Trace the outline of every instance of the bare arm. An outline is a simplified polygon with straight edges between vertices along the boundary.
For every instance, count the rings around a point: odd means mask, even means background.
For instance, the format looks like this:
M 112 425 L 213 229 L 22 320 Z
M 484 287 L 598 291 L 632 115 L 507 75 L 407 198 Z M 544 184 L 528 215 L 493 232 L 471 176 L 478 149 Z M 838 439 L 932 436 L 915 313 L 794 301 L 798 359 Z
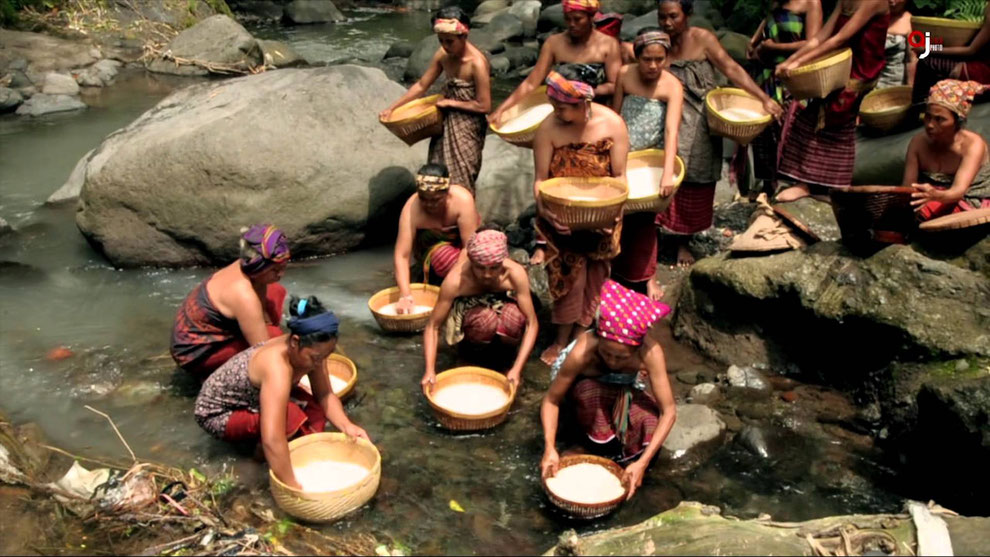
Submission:
M 433 382 L 436 372 L 435 368 L 440 329 L 446 320 L 458 291 L 460 280 L 460 265 L 456 265 L 444 280 L 441 287 L 438 301 L 431 314 L 429 322 L 424 331 L 424 348 L 425 370 L 421 383 L 424 389 Z
M 625 123 L 621 118 L 616 115 L 614 123 L 615 130 L 612 134 L 613 143 L 610 152 L 611 166 L 612 176 L 617 179 L 626 180 L 626 167 L 630 142 L 627 128 Z
M 599 97 L 611 95 L 615 89 L 619 71 L 622 67 L 622 55 L 618 41 L 613 40 L 609 37 L 605 60 L 605 81 L 597 86 L 594 90 L 595 95 Z
M 862 0 L 853 15 L 843 27 L 829 37 L 825 39 L 817 46 L 803 53 L 799 51 L 787 61 L 799 66 L 806 62 L 841 48 L 875 16 L 884 13 L 887 8 L 886 0 Z M 834 30 L 835 23 L 830 21 Z M 837 6 L 836 11 L 840 10 L 841 6 Z
M 810 38 L 815 37 L 821 29 L 823 24 L 823 12 L 820 0 L 809 0 L 809 7 L 805 15 L 804 40 L 786 43 L 780 43 L 770 40 L 764 42 L 762 47 L 772 52 L 781 53 L 791 53 L 796 52 L 808 44 Z
M 802 47 L 788 58 L 781 66 L 794 67 L 798 67 L 802 61 L 811 57 L 805 56 L 810 52 L 817 49 L 820 45 L 830 37 L 834 29 L 841 11 L 841 5 L 836 5 L 831 15 L 814 36 L 810 31 L 806 35 L 807 39 Z
M 622 106 L 625 94 L 624 89 L 623 82 L 628 71 L 628 67 L 623 67 L 620 71 L 616 81 L 612 102 L 612 107 L 614 111 L 621 114 Z
M 354 425 L 347 416 L 340 400 L 332 391 L 332 387 L 329 378 L 322 365 L 308 374 L 314 397 L 318 400 L 326 418 L 340 431 L 350 435 L 354 435 L 353 431 Z M 367 438 L 366 434 L 359 436 Z
M 984 21 L 982 26 L 977 34 L 970 43 L 969 45 L 962 47 L 947 47 L 943 48 L 940 54 L 945 55 L 965 57 L 970 56 L 974 56 L 981 51 L 984 46 L 990 41 L 990 3 L 988 3 L 984 13 Z
M 542 45 L 538 59 L 533 69 L 527 77 L 513 92 L 489 117 L 489 121 L 499 126 L 499 121 L 503 112 L 516 104 L 539 86 L 546 78 L 552 67 L 554 59 L 552 48 L 552 44 L 554 40 L 554 36 L 552 36 Z
M 556 473 L 559 462 L 559 456 L 556 449 L 556 436 L 558 428 L 560 405 L 572 385 L 577 379 L 580 373 L 588 365 L 587 335 L 582 335 L 578 338 L 577 343 L 563 363 L 542 401 L 540 413 L 544 436 L 545 449 L 541 464 L 541 474 L 543 478 L 552 477 Z
M 734 84 L 760 100 L 763 104 L 766 111 L 776 117 L 782 115 L 782 108 L 774 101 L 757 85 L 746 71 L 735 61 L 731 57 L 718 41 L 714 34 L 705 30 L 699 30 L 701 39 L 705 47 L 706 57 Z
M 665 358 L 663 351 L 658 341 L 648 336 L 644 344 L 645 353 L 643 359 L 650 381 L 654 397 L 660 410 L 660 419 L 652 438 L 640 457 L 626 468 L 625 475 L 629 489 L 628 497 L 631 498 L 642 481 L 646 468 L 659 450 L 666 439 L 676 420 L 676 406 L 666 369 Z
M 231 293 L 233 299 L 233 313 L 241 332 L 250 346 L 267 341 L 269 337 L 262 304 L 258 294 L 249 286 L 238 285 L 237 289 Z
M 289 455 L 288 441 L 286 435 L 286 409 L 289 399 L 291 370 L 273 354 L 266 354 L 264 359 L 257 362 L 263 369 L 260 393 L 260 423 L 262 448 L 267 462 L 274 473 L 283 483 L 297 489 L 301 487 L 295 477 Z
M 510 381 L 514 379 L 518 387 L 521 382 L 521 373 L 535 345 L 539 330 L 538 319 L 532 301 L 528 275 L 524 267 L 513 265 L 510 272 L 510 278 L 516 293 L 516 303 L 527 320 L 524 333 L 514 364 L 507 374 Z
M 947 190 L 941 192 L 941 201 L 948 203 L 956 203 L 962 199 L 972 184 L 980 168 L 986 153 L 987 149 L 985 142 L 981 139 L 973 142 L 968 146 L 954 178 L 952 186 Z
M 410 281 L 410 259 L 413 242 L 416 231 L 412 216 L 412 207 L 415 197 L 408 200 L 402 211 L 400 216 L 398 234 L 394 250 L 394 275 L 401 297 L 411 296 Z
M 678 79 L 674 78 L 671 83 L 667 104 L 667 110 L 665 116 L 664 154 L 664 167 L 661 183 L 661 195 L 668 198 L 673 192 L 675 173 L 675 158 L 677 154 L 679 130 L 682 118 L 683 100 L 683 87 Z
M 751 37 L 749 43 L 750 48 L 754 47 L 761 42 L 761 41 L 766 24 L 766 19 L 763 19 L 758 27 L 754 33 Z
M 921 143 L 923 140 L 920 133 L 912 138 L 907 151 L 902 182 L 902 186 L 906 187 L 910 187 L 918 181 L 919 173 L 919 160 L 918 155 Z
M 469 201 L 465 202 L 462 206 L 458 216 L 457 223 L 462 246 L 467 246 L 470 239 L 480 225 L 481 219 L 477 211 L 473 196 Z
M 439 102 L 438 106 L 458 109 L 463 111 L 487 114 L 491 109 L 491 98 L 490 73 L 486 62 L 482 56 L 480 60 L 474 60 L 472 69 L 476 90 L 476 98 L 468 101 L 462 101 L 451 99 L 444 99 Z
M 443 71 L 441 60 L 444 53 L 443 49 L 439 48 L 433 57 L 427 69 L 418 81 L 412 86 L 396 101 L 388 108 L 384 110 L 379 114 L 379 118 L 383 120 L 388 118 L 393 110 L 404 104 L 422 96 L 436 80 Z

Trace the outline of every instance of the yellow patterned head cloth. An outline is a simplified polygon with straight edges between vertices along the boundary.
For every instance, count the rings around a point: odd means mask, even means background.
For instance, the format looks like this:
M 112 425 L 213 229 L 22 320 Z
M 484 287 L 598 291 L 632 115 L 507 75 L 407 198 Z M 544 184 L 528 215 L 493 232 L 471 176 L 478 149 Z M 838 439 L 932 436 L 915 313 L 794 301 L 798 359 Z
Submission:
M 565 12 L 578 11 L 583 11 L 592 14 L 594 14 L 598 12 L 600 8 L 600 4 L 599 0 L 564 0 L 562 4 L 563 10 Z
M 949 80 L 938 81 L 930 90 L 927 104 L 934 104 L 948 109 L 965 119 L 968 115 L 975 96 L 987 90 L 987 86 L 974 81 Z
M 417 191 L 426 193 L 435 192 L 444 192 L 449 190 L 450 186 L 450 179 L 444 177 L 418 174 L 416 177 L 416 183 Z
M 439 34 L 443 33 L 459 35 L 465 35 L 469 33 L 469 28 L 464 23 L 457 19 L 446 19 L 438 18 L 434 23 L 433 29 L 434 33 Z

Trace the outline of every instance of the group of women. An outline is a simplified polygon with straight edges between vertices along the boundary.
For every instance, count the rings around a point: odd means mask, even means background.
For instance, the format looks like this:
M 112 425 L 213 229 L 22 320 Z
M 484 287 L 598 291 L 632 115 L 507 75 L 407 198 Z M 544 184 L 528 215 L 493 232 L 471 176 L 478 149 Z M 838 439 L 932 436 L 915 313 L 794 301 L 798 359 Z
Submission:
M 627 462 L 627 481 L 633 493 L 673 425 L 676 414 L 662 348 L 649 330 L 668 311 L 656 280 L 657 225 L 680 238 L 678 262 L 691 264 L 686 238 L 711 226 L 715 185 L 722 172 L 722 139 L 709 133 L 703 99 L 716 86 L 717 72 L 759 100 L 776 121 L 754 144 L 757 177 L 773 188 L 779 178 L 794 183 L 776 198 L 785 201 L 851 184 L 858 105 L 889 65 L 890 34 L 903 32 L 903 0 L 840 0 L 824 22 L 820 0 L 777 1 L 750 43 L 751 74 L 732 59 L 711 31 L 691 26 L 692 0 L 658 0 L 658 26 L 641 30 L 630 47 L 635 61 L 622 67 L 626 47 L 594 26 L 615 23 L 598 13 L 598 0 L 563 0 L 567 30 L 548 38 L 529 77 L 487 119 L 499 125 L 506 110 L 544 82 L 554 113 L 537 128 L 534 145 L 537 247 L 529 263 L 546 265 L 556 333 L 540 359 L 552 367 L 552 382 L 540 408 L 545 440 L 542 472 L 551 475 L 558 465 L 557 436 L 562 403 L 570 401 L 566 415 L 599 450 L 611 451 Z M 321 363 L 335 347 L 339 321 L 314 298 L 291 300 L 287 335 L 278 327 L 285 290 L 277 284 L 289 258 L 288 240 L 273 226 L 259 225 L 244 231 L 240 260 L 217 272 L 192 291 L 178 312 L 171 349 L 177 364 L 205 379 L 195 412 L 198 423 L 216 437 L 229 440 L 258 439 L 273 470 L 285 483 L 295 486 L 286 443 L 292 435 L 322 430 L 327 419 L 347 434 L 366 437 L 364 430 L 350 422 L 331 389 Z M 423 93 L 441 73 L 449 74 L 447 98 L 439 105 L 445 112 L 445 136 L 431 145 L 431 162 L 417 176 L 417 192 L 404 208 L 395 255 L 396 277 L 402 296 L 399 311 L 411 311 L 409 260 L 411 251 L 440 279 L 452 269 L 481 268 L 468 282 L 484 285 L 489 267 L 523 276 L 518 269 L 475 261 L 460 249 L 476 235 L 480 221 L 471 195 L 481 162 L 476 126 L 491 107 L 487 60 L 468 40 L 470 20 L 457 8 L 443 8 L 433 22 L 441 44 L 426 75 L 381 116 Z M 914 204 L 923 218 L 990 205 L 990 158 L 984 138 L 963 128 L 972 103 L 984 90 L 990 17 L 968 48 L 945 51 L 929 65 L 920 60 L 915 76 L 910 55 L 899 58 L 904 70 L 900 79 L 918 86 L 932 75 L 924 111 L 925 129 L 910 143 L 903 183 L 916 189 Z M 672 195 L 675 154 L 685 161 L 685 177 L 664 214 L 627 214 L 605 229 L 572 231 L 540 202 L 539 184 L 555 177 L 625 177 L 628 152 L 648 148 L 665 149 L 661 195 Z M 854 53 L 848 85 L 824 98 L 801 103 L 790 99 L 779 79 L 803 64 L 846 46 Z M 536 338 L 529 307 L 524 308 L 515 326 Z M 504 235 L 488 234 L 489 245 L 504 253 Z M 309 376 L 313 394 L 301 392 L 296 384 L 304 374 Z M 513 289 L 513 281 L 490 279 L 495 291 Z M 503 316 L 484 313 L 498 331 Z M 524 361 L 533 342 L 527 340 L 520 354 Z M 477 144 L 467 150 L 458 137 Z

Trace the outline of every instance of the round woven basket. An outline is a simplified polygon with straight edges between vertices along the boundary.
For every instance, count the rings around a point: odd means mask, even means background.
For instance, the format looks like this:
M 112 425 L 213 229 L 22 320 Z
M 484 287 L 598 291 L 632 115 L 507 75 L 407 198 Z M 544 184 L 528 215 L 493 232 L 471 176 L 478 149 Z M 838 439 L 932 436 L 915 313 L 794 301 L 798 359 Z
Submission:
M 874 90 L 865 96 L 861 104 L 860 115 L 863 122 L 870 127 L 884 132 L 889 131 L 897 127 L 903 122 L 911 107 L 912 86 L 897 86 Z
M 942 39 L 944 47 L 955 47 L 968 46 L 978 32 L 983 23 L 982 21 L 976 22 L 962 21 L 945 18 L 917 16 L 912 16 L 911 21 L 913 31 L 930 32 L 932 37 Z
M 422 331 L 428 322 L 432 311 L 423 313 L 408 315 L 388 315 L 379 313 L 380 308 L 400 300 L 400 292 L 398 287 L 392 287 L 378 292 L 371 297 L 368 302 L 369 309 L 381 328 L 387 332 L 410 333 Z M 409 286 L 415 305 L 420 305 L 434 307 L 439 296 L 439 287 L 421 283 L 414 283 Z
M 443 96 L 438 94 L 414 100 L 398 107 L 391 113 L 388 120 L 379 120 L 383 125 L 399 138 L 411 146 L 423 139 L 439 135 L 443 132 L 442 112 L 435 105 Z
M 675 156 L 674 165 L 675 172 L 674 185 L 674 191 L 670 196 L 661 197 L 659 193 L 659 183 L 655 192 L 648 196 L 635 198 L 631 197 L 627 198 L 624 210 L 625 213 L 643 212 L 663 212 L 671 202 L 685 175 L 685 167 L 683 161 L 679 156 Z M 630 169 L 642 167 L 652 167 L 662 169 L 665 154 L 664 150 L 658 149 L 646 149 L 628 153 L 626 169 L 628 175 Z
M 501 119 L 503 124 L 517 117 L 524 111 L 541 104 L 549 104 L 546 94 L 546 86 L 544 85 L 531 92 L 518 103 L 505 111 Z M 537 129 L 542 122 L 542 120 L 522 130 L 513 132 L 505 132 L 501 131 L 500 126 L 496 126 L 494 123 L 490 124 L 490 129 L 504 140 L 515 145 L 528 148 L 532 148 L 533 140 Z
M 344 387 L 338 391 L 333 392 L 339 398 L 343 398 L 352 392 L 357 380 L 357 368 L 353 361 L 343 355 L 337 354 L 331 354 L 325 361 L 324 368 L 328 375 L 345 381 L 346 383 Z M 312 394 L 312 387 L 308 376 L 303 376 L 298 385 L 304 390 Z
M 504 422 L 514 401 L 515 395 L 515 386 L 502 374 L 492 370 L 479 367 L 467 366 L 450 369 L 437 375 L 435 384 L 432 390 L 424 390 L 425 395 L 433 411 L 436 418 L 444 428 L 455 431 L 474 431 L 492 428 Z M 463 414 L 452 411 L 436 404 L 433 394 L 447 386 L 462 383 L 479 383 L 495 386 L 504 390 L 508 397 L 507 401 L 501 408 L 485 414 Z
M 838 224 L 843 243 L 856 250 L 875 247 L 893 243 L 906 243 L 908 237 L 916 226 L 914 211 L 910 204 L 914 188 L 894 186 L 854 186 L 829 189 L 832 208 Z
M 607 228 L 614 226 L 616 220 L 621 216 L 628 194 L 628 186 L 625 181 L 610 177 L 592 178 L 577 178 L 563 177 L 546 180 L 541 183 L 539 190 L 541 201 L 556 217 L 559 222 L 575 230 Z
M 923 222 L 919 226 L 920 230 L 930 233 L 941 232 L 983 226 L 990 224 L 990 208 L 980 208 L 947 215 Z
M 852 64 L 852 50 L 847 48 L 835 53 L 825 56 L 792 71 L 789 76 L 783 77 L 781 81 L 795 99 L 824 98 L 830 93 L 845 86 L 849 80 Z
M 376 447 L 365 439 L 350 439 L 344 433 L 324 432 L 304 436 L 289 442 L 290 459 L 293 467 L 299 467 L 315 461 L 339 461 L 358 464 L 368 469 L 369 473 L 363 480 L 354 485 L 335 491 L 314 493 L 298 490 L 287 486 L 270 471 L 270 487 L 276 503 L 284 512 L 296 518 L 310 522 L 331 522 L 361 507 L 375 495 L 381 478 L 381 456 Z
M 772 122 L 773 117 L 766 112 L 761 101 L 742 89 L 723 87 L 712 90 L 706 95 L 707 117 L 708 124 L 712 134 L 731 139 L 741 145 L 747 145 L 765 129 Z M 761 114 L 760 117 L 741 121 L 727 118 L 720 112 L 734 108 L 743 109 Z
M 564 499 L 552 492 L 548 487 L 545 478 L 542 482 L 547 496 L 554 505 L 571 515 L 578 518 L 589 519 L 600 517 L 610 513 L 617 509 L 626 498 L 626 494 L 613 500 L 595 504 L 578 503 Z M 600 465 L 604 467 L 621 480 L 623 475 L 623 469 L 613 461 L 603 457 L 592 455 L 568 455 L 560 458 L 559 469 L 582 463 L 590 463 Z

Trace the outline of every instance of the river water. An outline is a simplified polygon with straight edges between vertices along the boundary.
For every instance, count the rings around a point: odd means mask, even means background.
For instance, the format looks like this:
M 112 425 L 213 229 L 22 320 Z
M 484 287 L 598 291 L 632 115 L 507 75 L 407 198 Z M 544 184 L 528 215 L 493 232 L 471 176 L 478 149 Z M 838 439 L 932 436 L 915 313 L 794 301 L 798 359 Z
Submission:
M 422 370 L 420 337 L 391 337 L 380 334 L 365 304 L 371 294 L 392 284 L 390 250 L 382 248 L 326 259 L 293 262 L 283 282 L 291 293 L 316 294 L 342 317 L 341 349 L 357 363 L 361 379 L 346 407 L 355 421 L 366 428 L 383 453 L 383 484 L 373 503 L 345 520 L 323 528 L 330 532 L 356 529 L 401 542 L 419 553 L 501 554 L 545 552 L 562 529 L 576 525 L 581 531 L 633 524 L 688 499 L 721 506 L 729 514 L 750 517 L 766 512 L 781 520 L 800 520 L 833 514 L 897 510 L 900 500 L 882 486 L 887 475 L 868 445 L 847 442 L 806 425 L 815 421 L 798 411 L 766 403 L 767 412 L 749 413 L 763 427 L 771 446 L 771 459 L 761 459 L 734 443 L 712 450 L 701 459 L 660 460 L 652 465 L 640 494 L 614 514 L 589 525 L 574 524 L 549 507 L 539 485 L 537 467 L 542 448 L 537 404 L 549 381 L 545 367 L 532 362 L 525 371 L 526 384 L 506 425 L 482 435 L 454 436 L 438 430 L 417 387 Z M 197 385 L 175 368 L 166 352 L 174 311 L 189 290 L 212 270 L 113 269 L 85 241 L 74 226 L 74 204 L 49 207 L 43 201 L 64 182 L 78 159 L 111 132 L 127 124 L 183 82 L 131 72 L 91 101 L 95 106 L 83 112 L 34 119 L 0 116 L 0 213 L 18 232 L 0 240 L 0 406 L 15 422 L 36 421 L 56 444 L 88 456 L 126 454 L 103 419 L 82 408 L 87 404 L 111 414 L 138 457 L 213 472 L 232 466 L 244 486 L 267 499 L 265 468 L 198 429 L 191 414 Z M 415 40 L 427 31 L 426 15 L 363 11 L 354 24 L 273 31 L 312 59 L 328 61 L 339 55 L 375 58 L 395 39 Z M 668 341 L 671 376 L 692 370 L 713 375 L 716 369 L 697 354 Z M 45 357 L 51 348 L 70 347 L 75 356 L 55 362 Z M 454 365 L 456 355 L 445 349 L 438 368 Z M 674 381 L 678 395 L 691 387 Z M 451 511 L 452 499 L 467 512 Z

